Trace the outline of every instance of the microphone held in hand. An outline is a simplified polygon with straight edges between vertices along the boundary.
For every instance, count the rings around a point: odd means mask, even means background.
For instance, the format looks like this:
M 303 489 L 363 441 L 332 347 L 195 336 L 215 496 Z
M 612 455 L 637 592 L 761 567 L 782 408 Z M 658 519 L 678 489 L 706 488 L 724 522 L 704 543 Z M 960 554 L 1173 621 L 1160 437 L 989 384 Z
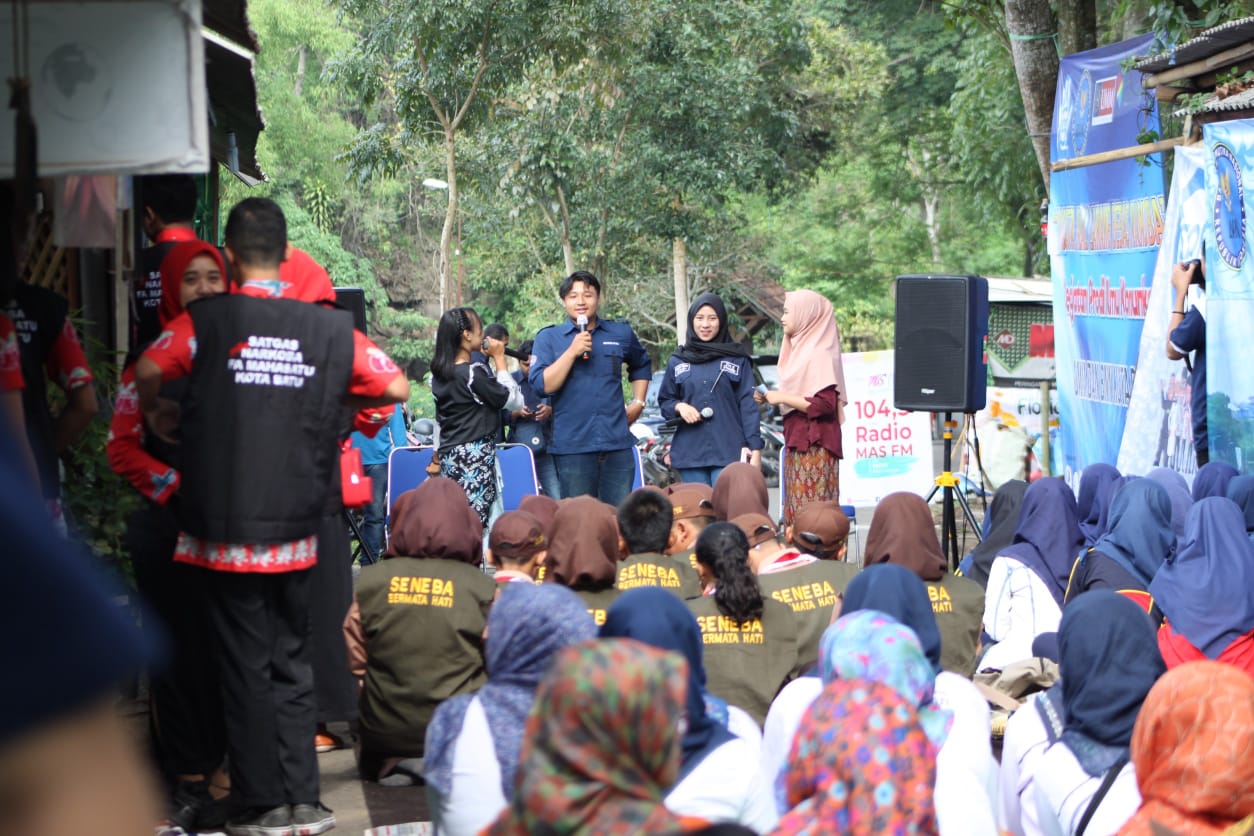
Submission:
M 688 423 L 680 416 L 675 417 L 664 422 L 665 427 L 671 429 L 676 429 Z M 714 411 L 711 407 L 707 406 L 700 410 L 700 415 L 702 420 L 706 420 L 713 417 Z
M 585 314 L 579 314 L 577 318 L 576 323 L 581 334 L 587 332 L 588 318 Z M 582 355 L 582 360 L 588 360 L 590 356 L 589 352 L 585 351 Z

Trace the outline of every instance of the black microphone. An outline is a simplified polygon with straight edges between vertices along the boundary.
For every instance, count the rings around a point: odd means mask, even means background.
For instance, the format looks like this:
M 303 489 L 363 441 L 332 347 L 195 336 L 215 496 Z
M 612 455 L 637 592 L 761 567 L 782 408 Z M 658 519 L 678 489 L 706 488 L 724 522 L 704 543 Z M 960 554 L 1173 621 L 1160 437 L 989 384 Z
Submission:
M 581 334 L 586 332 L 588 323 L 588 317 L 581 313 L 577 318 L 576 323 Z M 590 356 L 589 352 L 585 351 L 582 355 L 582 360 L 588 360 Z
M 663 426 L 670 429 L 676 429 L 688 423 L 682 417 L 677 415 L 677 416 L 664 422 Z M 705 420 L 713 417 L 714 411 L 711 407 L 707 406 L 700 410 L 701 419 Z

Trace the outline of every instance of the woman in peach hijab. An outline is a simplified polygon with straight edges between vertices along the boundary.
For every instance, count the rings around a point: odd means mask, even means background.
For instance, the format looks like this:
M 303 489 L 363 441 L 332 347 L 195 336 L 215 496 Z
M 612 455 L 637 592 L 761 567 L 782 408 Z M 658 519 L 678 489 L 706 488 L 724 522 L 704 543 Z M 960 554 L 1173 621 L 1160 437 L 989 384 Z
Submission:
M 782 322 L 784 334 L 779 357 L 779 389 L 755 395 L 757 401 L 779 406 L 783 415 L 785 450 L 782 480 L 785 495 L 783 501 L 785 525 L 791 525 L 796 511 L 811 502 L 838 500 L 839 459 L 843 457 L 841 431 L 844 407 L 848 400 L 841 359 L 840 335 L 831 302 L 812 290 L 799 290 L 786 293 Z

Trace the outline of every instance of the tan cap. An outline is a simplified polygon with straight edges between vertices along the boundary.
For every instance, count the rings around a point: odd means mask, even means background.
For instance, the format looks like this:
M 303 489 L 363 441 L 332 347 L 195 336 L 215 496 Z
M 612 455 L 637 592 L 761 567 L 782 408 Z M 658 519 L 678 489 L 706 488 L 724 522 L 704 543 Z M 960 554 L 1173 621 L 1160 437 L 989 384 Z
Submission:
M 688 519 L 702 517 L 714 518 L 715 514 L 713 505 L 708 496 L 703 495 L 701 491 L 686 486 L 671 492 L 670 497 L 673 513 L 673 520 Z
M 525 511 L 513 511 L 502 514 L 494 523 L 489 538 L 489 547 L 496 556 L 525 561 L 547 546 L 541 522 L 535 515 Z
M 850 521 L 837 502 L 831 501 L 820 501 L 807 504 L 796 512 L 793 524 L 793 539 L 795 545 L 807 552 L 830 552 L 838 548 L 848 537 L 850 530 Z
M 683 491 L 694 491 L 703 498 L 712 502 L 713 496 L 713 488 L 705 483 L 695 482 L 679 482 L 670 484 L 665 491 L 670 495 Z
M 740 528 L 745 534 L 748 539 L 750 547 L 754 547 L 777 537 L 778 532 L 773 522 L 765 515 L 756 512 L 743 514 L 729 521 Z

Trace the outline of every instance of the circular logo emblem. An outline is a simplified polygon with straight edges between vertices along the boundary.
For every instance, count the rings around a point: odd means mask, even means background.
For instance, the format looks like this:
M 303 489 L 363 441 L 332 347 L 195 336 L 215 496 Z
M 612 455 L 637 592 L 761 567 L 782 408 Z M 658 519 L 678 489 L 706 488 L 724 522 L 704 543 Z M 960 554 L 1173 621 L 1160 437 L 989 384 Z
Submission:
M 1085 153 L 1089 129 L 1092 119 L 1091 111 L 1093 104 L 1093 82 L 1089 70 L 1084 70 L 1073 91 L 1073 99 L 1072 112 L 1069 129 L 1069 141 L 1072 153 L 1077 156 Z
M 1234 270 L 1240 268 L 1246 255 L 1247 249 L 1245 234 L 1244 193 L 1240 167 L 1232 149 L 1221 143 L 1215 145 L 1213 150 L 1215 161 L 1216 193 L 1213 214 L 1217 247 L 1221 260 Z

